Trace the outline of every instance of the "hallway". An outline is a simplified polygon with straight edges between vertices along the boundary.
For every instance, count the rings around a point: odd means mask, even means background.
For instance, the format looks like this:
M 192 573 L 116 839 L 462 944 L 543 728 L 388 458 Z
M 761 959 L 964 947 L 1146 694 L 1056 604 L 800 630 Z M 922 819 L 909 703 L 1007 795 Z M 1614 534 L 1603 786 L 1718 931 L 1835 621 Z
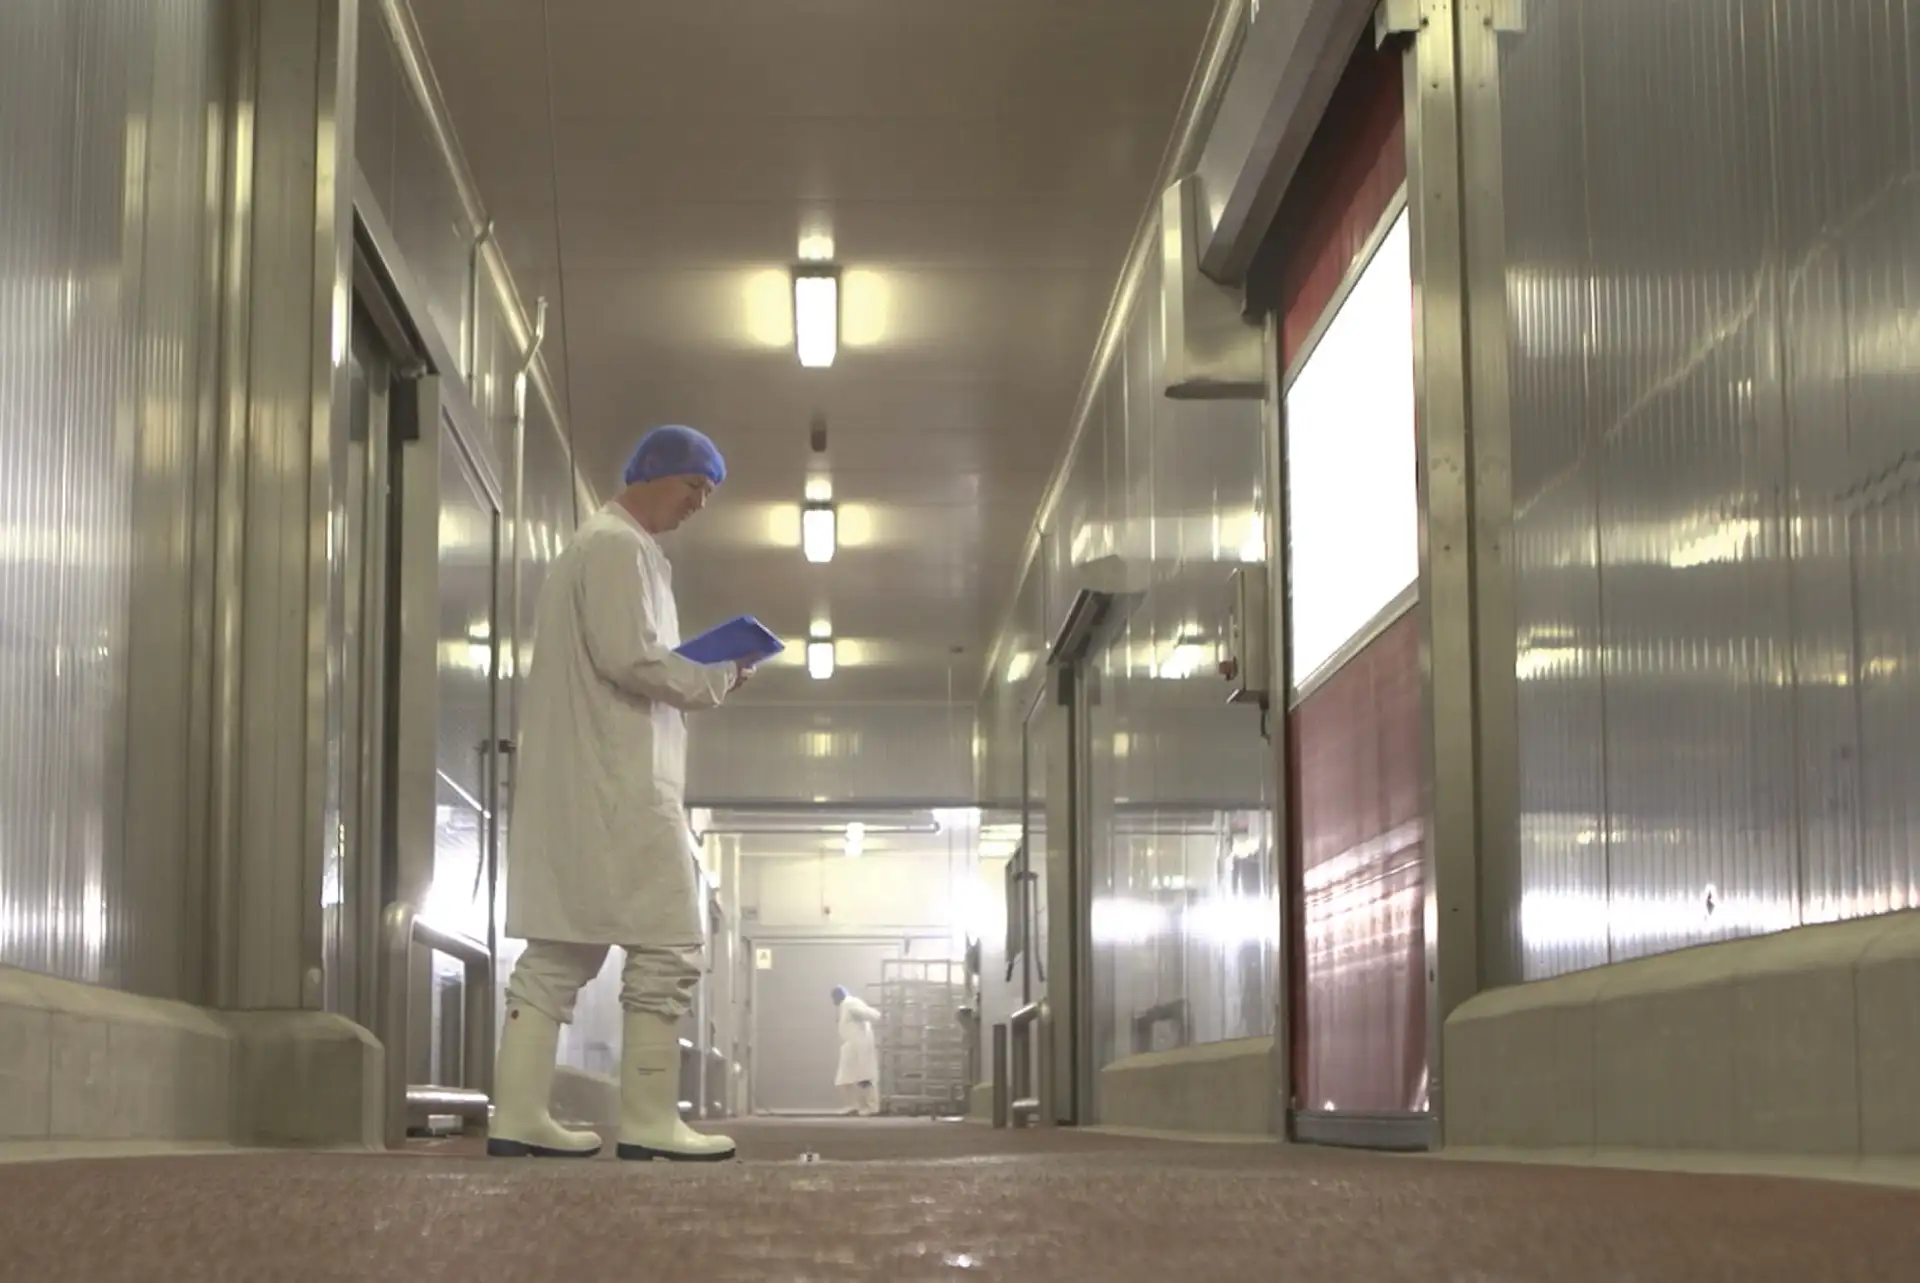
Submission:
M 1920 1283 L 1920 0 L 0 0 L 0 1108 L 0 1283 L 871 1279 Z M 743 1161 L 690 1170 L 617 1163 L 612 1153 L 722 1158 L 733 1136 Z M 583 1163 L 486 1160 L 485 1151 L 580 1153 Z
M 965 1277 L 986 1280 L 1285 1280 L 1289 1283 L 1442 1283 L 1449 1280 L 1656 1283 L 1892 1280 L 1920 1276 L 1920 1194 L 1826 1183 L 1470 1164 L 1290 1147 L 1168 1143 L 1062 1130 L 1010 1133 L 950 1123 L 735 1122 L 742 1163 L 706 1169 L 491 1161 L 431 1145 L 400 1155 L 256 1155 L 0 1166 L 0 1279 L 92 1283 L 170 1279 L 321 1281 L 458 1278 L 464 1283 L 548 1279 L 577 1283 L 643 1279 L 909 1281 Z

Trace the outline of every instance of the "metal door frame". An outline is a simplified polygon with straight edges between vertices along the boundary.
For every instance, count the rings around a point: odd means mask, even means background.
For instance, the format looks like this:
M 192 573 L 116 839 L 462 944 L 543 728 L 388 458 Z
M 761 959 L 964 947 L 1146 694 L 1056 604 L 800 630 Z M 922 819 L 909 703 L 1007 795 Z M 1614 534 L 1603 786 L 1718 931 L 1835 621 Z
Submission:
M 382 823 L 374 901 L 369 908 L 375 925 L 362 946 L 378 953 L 379 921 L 389 905 L 422 906 L 433 877 L 437 781 L 440 452 L 450 440 L 477 492 L 492 511 L 493 571 L 487 594 L 490 605 L 488 706 L 489 736 L 475 748 L 479 755 L 489 925 L 485 945 L 497 959 L 501 756 L 511 748 L 501 729 L 504 577 L 513 571 L 506 536 L 507 490 L 477 445 L 486 424 L 468 393 L 461 364 L 434 327 L 417 323 L 427 312 L 424 292 L 358 164 L 353 167 L 353 296 L 394 362 L 389 408 L 387 550 L 384 587 L 384 718 L 381 725 Z M 432 959 L 424 954 L 415 959 L 409 987 L 414 1011 L 425 1011 L 432 998 Z M 426 1074 L 432 1039 L 415 1039 L 419 1046 L 401 1050 L 415 1075 Z M 373 976 L 377 1004 L 379 961 L 362 960 L 362 976 Z M 466 1076 L 484 1082 L 489 1066 L 472 1066 Z
M 1028 831 L 1032 805 L 1025 774 L 1036 729 L 1046 769 L 1046 878 L 1047 921 L 1043 939 L 1036 905 L 1027 897 L 1031 926 L 1028 953 L 1043 947 L 1045 960 L 1040 1037 L 1044 1042 L 1049 1081 L 1041 1104 L 1043 1125 L 1090 1125 L 1095 1122 L 1096 1076 L 1093 1053 L 1092 856 L 1097 845 L 1101 814 L 1094 781 L 1094 761 L 1099 748 L 1090 713 L 1098 695 L 1098 670 L 1089 656 L 1051 666 L 1022 723 L 1023 763 L 1023 851 L 1030 872 L 1033 846 Z
M 379 1007 L 378 964 L 382 910 L 388 898 L 385 852 L 390 794 L 386 779 L 391 745 L 388 731 L 393 678 L 387 641 L 392 614 L 393 511 L 394 417 L 407 392 L 402 382 L 405 356 L 397 356 L 375 310 L 386 302 L 377 296 L 365 298 L 355 291 L 350 343 L 367 383 L 368 412 L 366 526 L 359 582 L 348 589 L 359 597 L 357 637 L 358 687 L 352 723 L 344 724 L 342 751 L 352 752 L 351 772 L 341 778 L 356 791 L 356 808 L 343 879 L 343 906 L 352 918 L 351 957 L 343 960 L 352 981 L 345 1014 L 365 1027 L 373 1027 Z

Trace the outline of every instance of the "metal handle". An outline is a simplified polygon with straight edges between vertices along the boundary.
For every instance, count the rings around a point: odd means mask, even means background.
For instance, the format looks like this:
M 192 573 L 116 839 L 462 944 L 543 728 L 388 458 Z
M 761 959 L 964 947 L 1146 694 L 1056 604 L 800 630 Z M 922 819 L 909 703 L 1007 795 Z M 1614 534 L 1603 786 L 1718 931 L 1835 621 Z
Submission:
M 1009 1041 L 1009 1031 L 1007 1023 L 997 1022 L 992 1028 L 993 1084 L 993 1128 L 1006 1129 L 1010 1122 L 1010 1094 L 1007 1076 Z
M 1050 1095 L 1050 1055 L 1046 1036 L 1035 1038 L 1035 1030 L 1045 1030 L 1044 1004 L 1032 1002 L 1014 1012 L 1007 1023 L 994 1025 L 994 1124 L 997 1128 L 1053 1125 L 1053 1119 L 1047 1103 Z
M 493 958 L 487 947 L 469 937 L 439 928 L 421 919 L 411 904 L 396 901 L 384 911 L 382 927 L 382 988 L 378 1031 L 386 1052 L 385 1137 L 390 1148 L 405 1142 L 410 1110 L 452 1114 L 485 1122 L 488 1115 L 492 1066 Z M 411 1009 L 411 953 L 416 943 L 463 963 L 463 1047 L 460 1083 L 453 1086 L 406 1083 Z

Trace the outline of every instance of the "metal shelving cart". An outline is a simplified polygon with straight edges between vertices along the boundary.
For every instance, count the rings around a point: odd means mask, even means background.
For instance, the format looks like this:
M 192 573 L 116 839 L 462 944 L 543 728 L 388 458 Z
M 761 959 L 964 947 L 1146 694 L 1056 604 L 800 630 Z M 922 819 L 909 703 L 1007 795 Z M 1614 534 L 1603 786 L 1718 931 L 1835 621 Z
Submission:
M 883 1112 L 898 1116 L 950 1117 L 965 1114 L 971 1087 L 968 1078 L 968 1028 L 962 1015 L 968 999 L 965 962 L 957 960 L 884 959 L 877 1005 L 883 1018 L 876 1031 Z

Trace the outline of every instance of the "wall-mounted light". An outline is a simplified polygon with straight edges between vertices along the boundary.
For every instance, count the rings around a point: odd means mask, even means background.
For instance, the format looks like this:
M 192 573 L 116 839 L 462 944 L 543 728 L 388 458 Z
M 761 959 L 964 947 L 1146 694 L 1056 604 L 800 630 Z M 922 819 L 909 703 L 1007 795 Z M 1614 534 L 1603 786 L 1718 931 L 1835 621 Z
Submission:
M 806 264 L 793 269 L 794 319 L 795 350 L 800 365 L 807 368 L 829 368 L 836 358 L 839 335 L 839 273 L 837 268 L 824 264 Z
M 808 562 L 821 564 L 831 561 L 835 553 L 837 544 L 837 516 L 835 506 L 827 502 L 809 502 L 803 506 L 801 528 L 803 554 Z
M 810 677 L 815 680 L 826 680 L 832 677 L 835 670 L 836 660 L 835 644 L 830 638 L 809 641 L 807 648 L 807 668 Z
M 865 829 L 864 823 L 856 821 L 846 826 L 843 848 L 846 858 L 857 859 L 863 854 Z

